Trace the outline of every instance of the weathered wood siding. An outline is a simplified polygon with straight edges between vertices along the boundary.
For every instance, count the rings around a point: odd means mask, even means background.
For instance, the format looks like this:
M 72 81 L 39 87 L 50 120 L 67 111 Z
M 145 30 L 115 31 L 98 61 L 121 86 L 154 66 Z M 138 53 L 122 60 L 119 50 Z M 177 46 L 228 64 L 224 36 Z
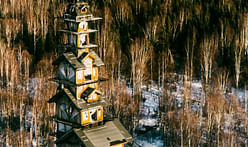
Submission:
M 68 34 L 68 41 L 69 45 L 74 46 L 72 47 L 77 47 L 78 45 L 78 36 L 74 34 Z
M 63 132 L 64 133 L 70 130 L 71 130 L 72 127 L 68 125 L 66 125 L 62 123 L 57 123 L 57 126 L 58 132 Z
M 86 111 L 81 112 L 81 125 L 84 125 L 89 123 L 90 121 L 89 115 L 90 115 L 88 110 Z
M 75 82 L 75 70 L 71 67 L 69 63 L 63 62 L 61 62 L 59 66 L 58 77 L 63 80 L 67 80 L 71 82 Z
M 103 120 L 103 108 L 102 106 L 98 106 L 98 107 L 91 108 L 88 110 L 84 110 L 86 111 L 81 112 L 81 123 L 82 125 L 86 125 L 92 123 L 98 122 Z
M 60 99 L 59 99 L 56 105 L 57 116 L 58 119 L 72 122 L 77 123 L 81 124 L 80 123 L 80 111 L 77 109 L 75 107 L 71 101 L 66 97 L 68 96 L 64 96 Z

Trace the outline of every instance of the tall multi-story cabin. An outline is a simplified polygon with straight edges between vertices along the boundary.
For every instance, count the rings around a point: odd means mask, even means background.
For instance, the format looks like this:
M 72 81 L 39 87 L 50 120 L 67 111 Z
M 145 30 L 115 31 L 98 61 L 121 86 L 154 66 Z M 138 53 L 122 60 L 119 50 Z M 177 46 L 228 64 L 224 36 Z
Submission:
M 56 115 L 54 120 L 57 122 L 57 139 L 55 142 L 57 146 L 66 147 L 75 146 L 98 147 L 118 147 L 129 146 L 133 139 L 128 132 L 118 120 L 108 121 L 104 121 L 104 107 L 110 104 L 99 89 L 98 84 L 100 80 L 98 73 L 99 67 L 105 64 L 94 51 L 93 49 L 99 46 L 90 43 L 90 34 L 98 31 L 89 28 L 90 24 L 102 18 L 94 17 L 90 12 L 88 3 L 84 2 L 75 2 L 70 4 L 64 16 L 65 29 L 59 31 L 64 33 L 67 39 L 67 43 L 63 45 L 66 49 L 52 64 L 58 67 L 57 77 L 53 80 L 59 83 L 59 85 L 57 94 L 50 99 L 48 103 L 56 103 Z

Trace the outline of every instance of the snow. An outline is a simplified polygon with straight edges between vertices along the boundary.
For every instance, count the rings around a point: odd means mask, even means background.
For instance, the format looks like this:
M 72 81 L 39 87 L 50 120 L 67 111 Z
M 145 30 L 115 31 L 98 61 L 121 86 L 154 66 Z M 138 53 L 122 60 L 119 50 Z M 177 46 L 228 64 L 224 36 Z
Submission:
M 140 117 L 138 122 L 138 126 L 135 129 L 137 133 L 134 136 L 136 145 L 134 146 L 140 147 L 138 146 L 147 147 L 163 147 L 165 142 L 165 141 L 161 132 L 159 129 L 160 124 L 159 111 L 159 104 L 158 95 L 163 93 L 162 92 L 162 87 L 158 88 L 158 86 L 156 85 L 152 85 L 150 89 L 145 86 L 142 87 L 142 95 L 143 103 L 141 104 L 140 111 Z M 183 81 L 183 76 L 178 75 L 180 76 L 179 77 L 176 82 L 176 90 L 171 92 L 171 96 L 176 99 L 177 106 L 179 109 L 182 105 L 184 99 L 184 95 L 185 89 Z M 191 84 L 191 96 L 192 100 L 199 100 L 203 97 L 201 80 L 193 80 Z M 246 98 L 248 95 L 248 90 L 244 91 L 243 89 L 238 89 L 238 92 L 235 88 L 231 88 L 232 93 L 227 94 L 230 95 L 235 95 L 237 91 L 238 96 L 237 99 L 242 103 L 244 103 L 245 99 L 245 91 L 247 94 Z M 225 115 L 226 120 L 225 123 L 224 127 L 226 128 L 225 133 L 227 131 L 231 124 L 229 118 L 230 120 L 230 115 Z M 192 111 L 198 111 L 200 108 L 200 102 L 194 102 L 192 106 Z M 132 88 L 129 87 L 128 90 L 130 94 L 131 96 L 132 94 Z
M 236 88 L 232 88 L 231 90 L 233 95 L 237 96 L 235 95 L 238 94 L 237 97 L 237 99 L 240 101 L 238 102 L 244 103 L 245 101 L 245 94 L 246 92 L 246 97 L 248 97 L 248 90 L 240 89 L 237 90 Z
M 158 122 L 157 123 L 157 119 L 153 118 L 155 119 L 150 118 L 146 119 L 147 118 L 142 118 L 144 119 L 139 120 L 139 125 L 147 127 L 155 127 Z
M 27 88 L 27 90 L 29 94 L 29 97 L 34 97 L 35 96 L 35 92 L 39 91 L 37 90 L 38 88 L 38 84 L 40 83 L 40 79 L 38 78 L 32 78 L 31 80 L 30 78 Z
M 146 89 L 149 89 L 145 86 L 142 87 L 142 98 L 143 102 L 140 107 L 140 116 L 137 127 L 135 129 L 136 134 L 134 134 L 135 142 L 135 146 L 138 147 L 142 146 L 143 147 L 162 147 L 164 146 L 164 142 L 163 138 L 161 134 L 162 134 L 159 128 L 159 103 L 158 96 L 160 92 L 162 91 L 158 90 L 158 87 L 154 85 L 153 87 L 148 90 Z M 132 89 L 128 88 L 130 95 L 132 95 Z

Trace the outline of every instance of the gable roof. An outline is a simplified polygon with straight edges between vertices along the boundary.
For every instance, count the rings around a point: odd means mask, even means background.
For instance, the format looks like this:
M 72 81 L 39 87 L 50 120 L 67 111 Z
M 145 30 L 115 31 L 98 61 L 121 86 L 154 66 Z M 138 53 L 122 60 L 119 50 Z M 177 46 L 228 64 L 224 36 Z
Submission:
M 80 59 L 78 60 L 82 62 L 83 61 L 88 57 L 92 58 L 94 60 L 97 58 L 91 54 L 87 52 L 83 52 L 85 53 L 82 53 L 78 59 Z
M 95 88 L 87 87 L 85 91 L 81 94 L 81 98 L 89 97 L 95 90 Z
M 65 141 L 73 134 L 77 136 L 79 138 L 80 142 L 84 144 L 88 147 L 108 147 L 112 145 L 116 145 L 121 143 L 132 142 L 133 140 L 132 136 L 129 133 L 119 121 L 120 120 L 114 119 L 116 120 L 106 122 L 104 125 L 95 127 L 93 128 L 85 129 L 79 128 L 75 128 L 69 131 L 54 142 L 57 144 L 59 144 Z
M 79 58 L 78 58 L 81 62 L 85 60 L 86 58 L 90 56 L 92 59 L 93 57 L 93 65 L 97 66 L 101 66 L 104 65 L 104 64 L 100 57 L 92 50 L 91 49 L 89 53 L 87 52 L 82 53 L 82 56 L 81 54 Z
M 59 77 L 54 77 L 56 78 L 52 78 L 48 80 L 52 81 L 62 84 L 67 85 L 73 87 L 85 85 L 91 84 L 99 82 L 104 82 L 108 80 L 108 79 L 100 77 L 99 76 L 97 80 L 94 80 L 86 81 L 82 83 L 78 83 L 78 84 L 67 80 L 61 79 L 57 78 Z
M 64 53 L 58 58 L 53 62 L 53 65 L 57 65 L 64 60 L 65 60 L 76 70 L 80 70 L 85 69 L 85 67 L 82 63 L 78 61 L 77 57 L 71 52 L 68 52 Z
M 98 66 L 103 66 L 104 64 L 100 57 L 92 50 L 90 50 L 90 53 L 96 58 L 93 63 L 93 65 Z
M 71 101 L 72 101 L 75 107 L 80 110 L 84 110 L 94 107 L 99 106 L 103 106 L 110 105 L 110 103 L 105 99 L 107 98 L 101 97 L 100 97 L 98 101 L 95 101 L 88 103 L 83 99 L 76 99 L 70 91 L 70 90 L 66 88 L 62 88 L 64 89 L 61 89 L 59 93 L 58 93 L 54 96 L 48 101 L 49 103 L 56 102 L 60 97 L 61 99 L 64 95 Z

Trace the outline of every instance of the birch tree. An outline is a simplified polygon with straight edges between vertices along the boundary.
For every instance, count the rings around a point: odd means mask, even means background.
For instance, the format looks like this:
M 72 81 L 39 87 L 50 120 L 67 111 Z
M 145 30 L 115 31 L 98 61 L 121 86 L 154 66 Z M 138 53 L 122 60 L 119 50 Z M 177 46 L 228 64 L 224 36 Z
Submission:
M 241 60 L 243 51 L 245 48 L 246 43 L 247 45 L 246 37 L 247 39 L 246 35 L 247 31 L 246 33 L 246 28 L 242 28 L 239 36 L 235 36 L 234 54 L 235 58 L 235 80 L 237 91 L 239 87 L 240 72 Z
M 146 72 L 146 65 L 149 59 L 149 55 L 151 48 L 151 47 L 148 41 L 144 39 L 142 40 L 137 38 L 131 45 L 130 49 L 131 59 L 131 74 L 133 85 L 133 90 L 136 94 L 136 92 L 140 93 L 141 91 L 141 87 L 143 83 L 146 78 L 145 74 Z

